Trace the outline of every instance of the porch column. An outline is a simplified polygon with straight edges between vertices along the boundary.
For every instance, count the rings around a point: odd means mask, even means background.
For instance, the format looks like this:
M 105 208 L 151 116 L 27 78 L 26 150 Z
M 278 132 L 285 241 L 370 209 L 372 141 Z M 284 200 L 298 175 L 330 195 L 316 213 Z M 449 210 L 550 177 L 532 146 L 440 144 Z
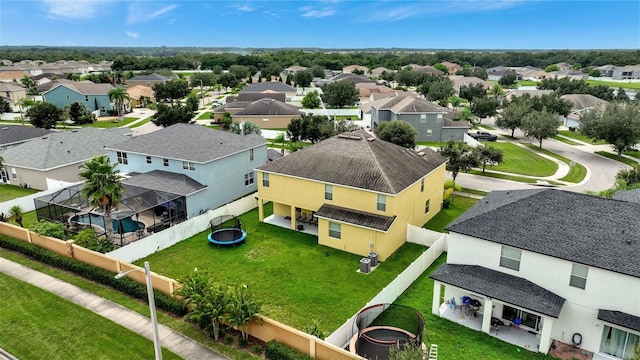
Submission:
M 493 308 L 493 300 L 489 297 L 485 298 L 482 323 L 482 332 L 489 334 L 490 334 L 491 320 Z
M 262 198 L 258 198 L 258 204 L 257 202 L 259 214 L 259 221 L 262 222 L 264 221 L 264 215 L 263 200 Z
M 296 210 L 295 206 L 291 206 L 290 209 L 291 224 L 291 228 L 292 230 L 296 230 L 296 220 L 297 222 L 296 215 Z
M 440 316 L 439 311 L 440 306 L 441 290 L 441 283 L 438 281 L 434 281 L 434 287 L 432 303 L 432 314 L 438 316 Z
M 551 335 L 553 324 L 554 319 L 551 317 L 543 316 L 543 321 L 542 328 L 540 332 L 540 341 L 538 351 L 547 354 L 551 345 L 552 340 Z

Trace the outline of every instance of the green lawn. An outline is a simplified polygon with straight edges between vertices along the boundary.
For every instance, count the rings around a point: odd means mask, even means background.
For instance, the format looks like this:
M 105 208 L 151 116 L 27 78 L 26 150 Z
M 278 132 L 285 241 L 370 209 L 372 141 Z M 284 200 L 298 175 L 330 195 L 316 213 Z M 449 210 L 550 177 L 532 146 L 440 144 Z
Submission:
M 488 130 L 495 130 L 495 128 L 491 126 L 487 125 L 479 125 L 479 129 L 480 128 Z
M 204 113 L 200 115 L 197 119 L 198 120 L 210 120 L 211 118 L 212 112 L 204 112 Z
M 640 83 L 622 83 L 609 81 L 591 80 L 584 80 L 590 85 L 600 85 L 609 86 L 615 88 L 636 89 L 640 89 Z
M 33 189 L 26 189 L 22 187 L 14 185 L 4 184 L 0 184 L 0 203 L 18 198 L 39 192 L 39 190 Z
M 151 121 L 152 118 L 150 117 L 144 120 L 134 124 L 128 127 L 131 128 L 136 128 L 144 125 Z
M 439 148 L 445 144 L 447 143 L 443 142 L 416 142 L 416 145 Z
M 517 81 L 517 85 L 520 86 L 537 86 L 538 84 L 538 82 L 533 80 L 519 80 L 521 81 Z
M 509 142 L 496 142 L 485 145 L 499 149 L 503 151 L 503 160 L 498 166 L 487 166 L 487 170 L 492 170 L 522 175 L 541 177 L 553 175 L 558 170 L 558 166 L 555 162 L 542 157 L 531 151 L 524 149 L 519 146 Z
M 85 127 L 104 128 L 113 128 L 118 127 L 125 126 L 129 124 L 134 121 L 138 120 L 139 118 L 130 117 L 126 117 L 121 121 L 113 120 L 101 121 L 97 121 L 93 123 L 84 125 L 81 125 Z
M 461 190 L 461 192 L 483 196 L 487 195 L 489 192 L 484 191 L 475 189 L 473 189 L 462 187 Z
M 442 254 L 394 303 L 404 305 L 417 309 L 423 314 L 425 321 L 425 327 L 423 341 L 428 344 L 430 342 L 438 345 L 438 360 L 478 359 L 507 360 L 552 359 L 552 357 L 522 349 L 502 341 L 483 332 L 470 329 L 458 324 L 431 314 L 431 309 L 433 294 L 433 280 L 428 276 L 446 261 L 446 254 Z
M 443 229 L 468 209 L 475 204 L 478 200 L 472 198 L 454 195 L 453 202 L 448 209 L 443 209 L 422 227 L 435 231 L 449 233 Z
M 639 159 L 640 159 L 640 150 L 627 150 L 629 151 L 624 151 L 623 154 Z
M 570 166 L 570 170 L 568 174 L 564 177 L 559 179 L 560 180 L 569 182 L 573 183 L 577 183 L 581 182 L 585 178 L 587 174 L 587 170 L 582 164 L 574 162 L 567 158 L 561 155 L 557 154 L 545 149 L 539 147 L 533 144 L 523 144 L 526 146 L 535 151 L 540 152 L 564 162 Z
M 558 141 L 564 142 L 565 143 L 569 145 L 576 146 L 580 146 L 584 145 L 584 144 L 576 142 L 567 138 L 563 136 L 555 135 L 557 136 L 553 136 L 552 138 Z
M 168 277 L 180 279 L 197 267 L 200 271 L 207 270 L 222 281 L 234 284 L 247 284 L 263 304 L 261 313 L 298 329 L 304 329 L 315 319 L 321 320 L 323 330 L 332 331 L 340 326 L 402 271 L 426 249 L 420 245 L 406 243 L 396 253 L 370 274 L 357 273 L 361 256 L 318 245 L 317 237 L 259 222 L 257 208 L 240 217 L 246 228 L 248 236 L 245 244 L 235 248 L 219 248 L 210 246 L 207 239 L 208 230 L 137 262 L 149 261 L 155 271 Z M 266 213 L 270 213 L 271 204 L 267 204 Z
M 526 183 L 533 184 L 537 183 L 537 179 L 529 178 L 520 176 L 489 172 L 482 173 L 482 170 L 470 170 L 469 174 L 489 177 L 520 182 Z
M 0 308 L 0 346 L 19 358 L 76 359 L 86 358 L 99 359 L 149 359 L 154 357 L 153 342 L 88 310 L 29 284 L 0 273 L 0 286 L 3 290 L 2 306 Z M 179 359 L 181 358 L 163 348 L 163 357 L 167 359 Z
M 597 154 L 620 162 L 631 166 L 638 164 L 638 161 L 637 161 L 623 157 L 622 156 L 618 157 L 617 154 L 605 151 L 596 151 L 595 153 Z
M 576 131 L 564 130 L 559 130 L 558 133 L 560 135 L 590 144 L 597 145 L 607 144 L 604 140 L 595 141 L 592 139 Z

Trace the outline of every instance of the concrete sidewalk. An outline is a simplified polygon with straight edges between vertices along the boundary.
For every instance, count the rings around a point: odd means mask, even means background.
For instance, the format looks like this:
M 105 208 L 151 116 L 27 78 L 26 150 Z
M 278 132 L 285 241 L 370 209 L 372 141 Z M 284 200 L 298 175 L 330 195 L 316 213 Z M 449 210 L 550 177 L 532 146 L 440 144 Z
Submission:
M 57 295 L 71 302 L 88 309 L 99 315 L 108 319 L 153 341 L 153 334 L 150 319 L 120 305 L 70 284 L 22 265 L 0 257 L 0 272 L 4 273 L 15 278 Z M 159 323 L 158 327 L 161 346 L 186 359 L 210 360 L 229 360 L 229 358 L 220 354 L 172 329 Z

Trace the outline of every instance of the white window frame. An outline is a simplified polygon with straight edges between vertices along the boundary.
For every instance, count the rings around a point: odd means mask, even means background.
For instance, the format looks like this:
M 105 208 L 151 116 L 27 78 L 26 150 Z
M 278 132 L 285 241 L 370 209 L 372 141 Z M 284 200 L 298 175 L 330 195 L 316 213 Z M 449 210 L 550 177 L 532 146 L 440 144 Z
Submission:
M 152 157 L 150 156 L 146 156 L 146 163 L 148 164 L 152 164 Z
M 329 184 L 325 184 L 325 197 L 324 195 L 325 200 L 333 200 L 333 186 Z
M 195 171 L 195 164 L 192 162 L 186 161 L 182 161 L 182 166 L 184 170 L 191 171 Z
M 117 151 L 116 156 L 117 154 L 117 161 L 119 164 L 128 165 L 128 159 L 127 154 L 128 153 L 124 152 Z
M 262 183 L 263 187 L 269 187 L 270 183 L 269 173 L 262 173 Z
M 254 160 L 254 149 L 250 149 L 249 152 L 249 160 L 252 161 Z
M 169 165 L 169 159 L 167 158 L 163 158 L 163 166 L 168 167 Z
M 576 288 L 585 289 L 588 277 L 588 272 L 589 268 L 587 266 L 575 263 L 572 265 L 572 270 L 570 278 L 569 285 Z
M 337 239 L 341 239 L 341 223 L 329 222 L 328 230 L 329 234 L 329 238 L 330 237 Z
M 431 129 L 427 129 L 426 134 L 426 136 L 432 136 L 433 132 L 433 130 Z
M 427 118 L 426 114 L 420 114 L 420 123 L 425 123 L 427 122 Z
M 502 267 L 514 270 L 519 271 L 520 264 L 521 262 L 522 250 L 514 248 L 507 246 L 502 246 L 501 250 L 500 263 L 499 265 Z
M 253 184 L 254 184 L 254 175 L 253 171 L 244 175 L 245 181 L 244 179 L 245 186 L 249 186 Z
M 380 211 L 386 211 L 386 195 L 382 194 L 377 194 L 377 210 Z

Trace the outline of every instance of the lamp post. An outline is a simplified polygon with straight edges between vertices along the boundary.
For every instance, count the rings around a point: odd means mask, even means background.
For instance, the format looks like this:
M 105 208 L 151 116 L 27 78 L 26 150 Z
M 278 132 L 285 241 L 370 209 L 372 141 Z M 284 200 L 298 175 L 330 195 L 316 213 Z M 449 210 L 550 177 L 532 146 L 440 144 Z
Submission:
M 155 357 L 156 360 L 162 360 L 161 348 L 158 330 L 158 323 L 156 314 L 156 310 L 151 277 L 150 267 L 148 262 L 144 262 L 144 270 L 146 277 L 146 281 L 150 311 L 152 325 Z M 120 272 L 114 276 L 116 277 L 114 278 L 119 279 L 132 272 L 140 270 L 142 269 L 134 269 L 124 272 Z

